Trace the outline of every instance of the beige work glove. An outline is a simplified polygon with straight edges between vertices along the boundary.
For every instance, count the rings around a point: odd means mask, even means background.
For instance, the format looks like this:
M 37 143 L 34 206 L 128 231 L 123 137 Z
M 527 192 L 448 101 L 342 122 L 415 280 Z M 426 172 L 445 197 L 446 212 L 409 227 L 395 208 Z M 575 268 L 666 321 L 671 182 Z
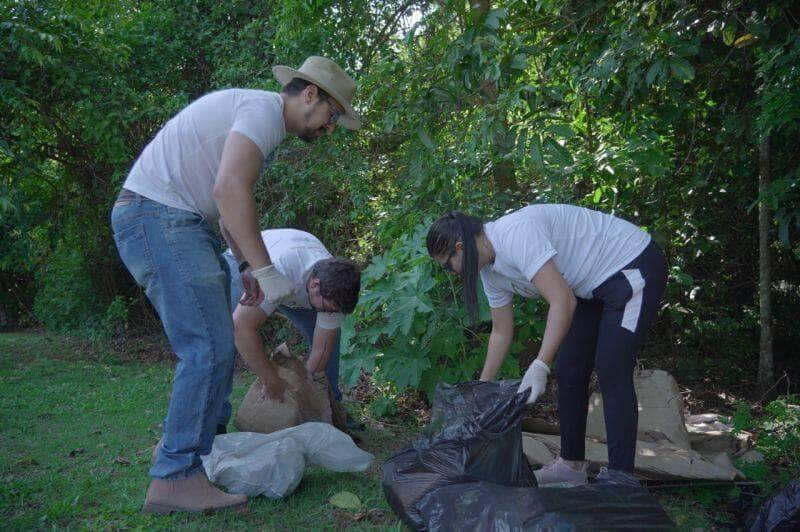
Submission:
M 293 294 L 293 285 L 290 279 L 281 273 L 273 265 L 269 265 L 262 268 L 252 271 L 253 277 L 257 280 L 265 295 L 265 297 L 269 302 L 277 305 Z

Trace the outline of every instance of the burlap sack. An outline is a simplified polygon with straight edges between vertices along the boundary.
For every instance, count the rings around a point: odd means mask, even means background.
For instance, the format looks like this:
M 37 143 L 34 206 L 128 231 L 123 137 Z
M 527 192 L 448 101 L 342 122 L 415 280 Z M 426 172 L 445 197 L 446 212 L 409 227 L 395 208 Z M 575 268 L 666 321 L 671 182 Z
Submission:
M 332 422 L 332 409 L 329 388 L 326 381 L 314 381 L 309 375 L 302 361 L 298 358 L 292 356 L 285 344 L 281 344 L 271 355 L 273 362 L 277 365 L 279 376 L 289 384 L 283 401 L 274 400 L 261 395 L 261 383 L 258 378 L 251 386 L 236 414 L 233 425 L 240 431 L 270 433 L 311 421 Z

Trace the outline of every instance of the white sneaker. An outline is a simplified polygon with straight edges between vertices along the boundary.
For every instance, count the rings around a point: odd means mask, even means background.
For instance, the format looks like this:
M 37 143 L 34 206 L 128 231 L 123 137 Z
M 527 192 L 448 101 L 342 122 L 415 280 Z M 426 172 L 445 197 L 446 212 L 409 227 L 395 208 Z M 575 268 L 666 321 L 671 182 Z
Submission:
M 601 467 L 600 471 L 594 481 L 595 484 L 602 484 L 625 485 L 633 487 L 642 487 L 638 479 L 633 475 L 627 472 L 621 470 L 609 469 L 606 467 Z
M 563 458 L 559 457 L 556 460 L 534 472 L 539 487 L 558 485 L 562 487 L 574 487 L 588 484 L 587 465 L 585 462 L 580 470 L 576 470 L 569 466 Z

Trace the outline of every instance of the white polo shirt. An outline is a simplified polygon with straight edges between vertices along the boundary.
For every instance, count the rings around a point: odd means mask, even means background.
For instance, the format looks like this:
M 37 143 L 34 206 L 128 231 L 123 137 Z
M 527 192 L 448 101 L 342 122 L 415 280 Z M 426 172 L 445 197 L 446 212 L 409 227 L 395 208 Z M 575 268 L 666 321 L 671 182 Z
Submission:
M 231 131 L 236 131 L 251 140 L 258 146 L 266 160 L 285 137 L 286 131 L 283 115 L 283 100 L 278 93 L 249 89 L 227 89 L 207 94 L 190 104 L 165 124 L 155 137 L 144 149 L 130 171 L 123 187 L 162 204 L 201 214 L 210 222 L 215 222 L 220 216 L 213 195 L 213 190 L 226 138 Z
M 652 240 L 649 234 L 627 221 L 598 211 L 570 205 L 540 204 L 525 207 L 484 225 L 484 230 L 495 251 L 495 262 L 482 268 L 480 274 L 484 290 L 491 308 L 501 307 L 511 302 L 514 294 L 529 298 L 539 297 L 539 293 L 531 281 L 547 260 L 551 259 L 577 297 L 591 299 L 593 290 L 639 255 Z
M 289 278 L 294 287 L 293 294 L 286 300 L 280 303 L 288 307 L 312 309 L 306 285 L 314 264 L 321 260 L 332 258 L 332 256 L 320 241 L 314 236 L 304 231 L 285 228 L 287 229 L 270 229 L 261 232 L 262 239 L 276 269 L 281 273 Z M 341 326 L 345 316 L 341 313 L 318 312 L 316 325 L 324 329 L 335 329 Z M 265 299 L 260 306 L 269 317 L 275 310 L 276 306 Z M 231 254 L 230 249 L 226 253 Z

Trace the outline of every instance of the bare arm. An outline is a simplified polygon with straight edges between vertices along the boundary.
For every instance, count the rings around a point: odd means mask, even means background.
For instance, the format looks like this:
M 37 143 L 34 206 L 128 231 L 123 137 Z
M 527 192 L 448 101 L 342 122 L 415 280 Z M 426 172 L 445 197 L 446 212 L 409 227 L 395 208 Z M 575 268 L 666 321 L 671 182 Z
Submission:
M 238 305 L 234 312 L 235 344 L 237 349 L 251 369 L 272 393 L 270 395 L 276 398 L 283 395 L 285 384 L 278 375 L 276 367 L 267 356 L 257 328 L 269 317 L 260 307 L 251 307 Z
M 316 326 L 314 330 L 311 349 L 309 355 L 306 365 L 308 370 L 312 375 L 324 371 L 326 367 L 331 353 L 336 342 L 339 329 L 326 329 Z
M 577 302 L 574 293 L 556 267 L 552 260 L 548 260 L 532 279 L 532 283 L 549 304 L 546 326 L 538 356 L 546 365 L 551 363 L 569 329 Z
M 502 307 L 491 309 L 492 323 L 492 329 L 489 339 L 486 360 L 480 378 L 481 381 L 490 381 L 494 379 L 502 364 L 508 352 L 513 339 L 514 329 L 513 303 L 510 303 Z
M 232 236 L 228 231 L 224 223 L 222 218 L 220 217 L 219 224 L 220 231 L 226 243 L 231 250 L 238 263 L 240 263 L 245 260 L 243 255 L 241 251 Z
M 258 306 L 263 300 L 264 295 L 258 283 L 254 278 L 252 274 L 252 267 L 248 266 L 245 270 L 240 269 L 239 273 L 244 291 L 239 303 L 246 306 Z M 219 227 L 224 239 L 228 244 L 235 258 L 240 265 L 245 260 L 236 243 L 227 230 L 221 217 L 219 223 Z M 237 273 L 231 272 L 232 276 Z
M 245 136 L 236 132 L 230 132 L 226 139 L 214 188 L 214 196 L 230 240 L 229 243 L 237 246 L 242 259 L 247 260 L 255 270 L 272 263 L 260 234 L 256 206 L 252 190 L 263 165 L 264 157 L 257 145 Z

